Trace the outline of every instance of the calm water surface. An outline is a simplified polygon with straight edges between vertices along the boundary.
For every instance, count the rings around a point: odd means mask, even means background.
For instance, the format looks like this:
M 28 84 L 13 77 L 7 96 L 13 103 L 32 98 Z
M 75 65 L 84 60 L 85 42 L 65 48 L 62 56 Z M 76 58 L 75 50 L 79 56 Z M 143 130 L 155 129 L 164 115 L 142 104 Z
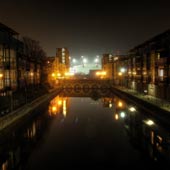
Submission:
M 68 90 L 70 91 L 65 91 L 54 98 L 44 110 L 40 110 L 38 115 L 31 120 L 24 122 L 19 127 L 13 128 L 10 132 L 1 135 L 0 164 L 2 170 L 48 170 L 46 169 L 53 170 L 70 168 L 79 169 L 92 169 L 96 168 L 109 169 L 129 168 L 134 169 L 169 169 L 170 148 L 169 129 L 165 129 L 158 121 L 129 102 L 119 98 L 110 92 L 108 91 L 79 91 Z

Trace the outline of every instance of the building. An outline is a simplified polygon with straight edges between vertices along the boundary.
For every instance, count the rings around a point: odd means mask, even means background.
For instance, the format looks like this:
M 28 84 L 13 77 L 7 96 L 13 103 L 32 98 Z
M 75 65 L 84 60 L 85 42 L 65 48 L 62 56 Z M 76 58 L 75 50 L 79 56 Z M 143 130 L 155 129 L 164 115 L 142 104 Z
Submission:
M 70 68 L 70 59 L 69 52 L 67 48 L 57 48 L 56 53 L 56 60 L 58 63 L 58 70 L 60 74 L 62 77 L 65 76 L 65 73 L 68 73 Z
M 45 66 L 43 70 L 45 75 L 44 78 L 45 76 L 45 84 L 48 85 L 51 83 L 52 79 L 54 79 L 54 65 L 55 61 L 54 63 L 56 57 L 54 56 L 50 56 L 52 57 L 47 57 L 45 62 Z
M 22 103 L 26 102 L 29 97 L 35 96 L 35 87 L 39 86 L 42 82 L 42 69 L 43 65 L 42 65 L 45 55 L 45 54 L 37 42 L 37 41 L 26 38 L 19 41 L 19 33 L 18 33 L 4 24 L 0 23 L 0 99 L 1 103 L 0 108 L 0 112 L 5 109 L 9 111 L 18 106 Z M 34 89 L 31 92 L 30 89 Z
M 128 87 L 136 90 L 142 93 L 144 93 L 144 92 L 149 94 L 163 99 L 170 100 L 170 30 L 168 30 L 164 32 L 135 47 L 129 51 L 128 59 L 126 60 L 127 66 L 127 75 Z
M 102 71 L 103 69 L 106 73 L 106 74 L 105 78 L 109 79 L 113 79 L 113 55 L 111 54 L 103 54 L 102 61 Z
M 56 56 L 54 57 L 48 57 L 46 61 L 47 66 L 46 69 L 46 73 L 48 74 L 47 78 L 48 76 L 47 80 L 50 85 L 54 87 L 54 86 L 58 85 L 59 81 L 59 79 L 63 79 L 69 76 L 70 68 L 70 59 L 69 52 L 67 48 L 57 48 L 56 51 Z
M 18 39 L 18 33 L 12 29 L 0 23 L 0 94 L 3 95 L 9 95 L 10 92 L 11 94 L 11 90 L 16 90 L 17 86 L 18 86 L 17 75 L 17 57 L 19 53 L 19 50 L 22 44 Z
M 125 71 L 126 67 L 125 58 L 127 58 L 127 56 L 123 55 L 117 55 L 107 54 L 103 54 L 102 63 L 102 71 L 103 69 L 106 73 L 105 79 L 106 78 L 114 81 L 112 82 L 117 85 L 121 83 L 123 76 L 125 76 Z
M 97 70 L 89 70 L 89 76 L 87 76 L 91 79 L 99 79 L 100 77 L 99 73 L 103 71 L 100 69 Z

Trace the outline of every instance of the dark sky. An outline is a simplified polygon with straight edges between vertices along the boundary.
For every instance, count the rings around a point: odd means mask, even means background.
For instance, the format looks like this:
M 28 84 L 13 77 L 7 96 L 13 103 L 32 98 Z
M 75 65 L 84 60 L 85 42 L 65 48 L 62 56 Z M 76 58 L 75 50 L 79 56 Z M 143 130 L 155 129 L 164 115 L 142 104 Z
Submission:
M 55 56 L 56 48 L 61 47 L 67 47 L 69 50 L 72 57 L 80 58 L 82 56 L 93 57 L 97 55 L 101 55 L 104 53 L 111 53 L 115 54 L 118 50 L 120 54 L 125 54 L 130 49 L 156 35 L 165 31 L 170 28 L 170 0 L 135 0 L 137 1 L 129 0 L 108 1 L 106 0 L 101 1 L 87 0 L 81 0 L 77 1 L 71 0 L 66 1 L 48 0 L 4 0 L 0 2 L 0 22 L 12 28 L 16 31 L 20 33 L 20 36 L 27 36 L 33 39 L 38 40 L 48 56 Z

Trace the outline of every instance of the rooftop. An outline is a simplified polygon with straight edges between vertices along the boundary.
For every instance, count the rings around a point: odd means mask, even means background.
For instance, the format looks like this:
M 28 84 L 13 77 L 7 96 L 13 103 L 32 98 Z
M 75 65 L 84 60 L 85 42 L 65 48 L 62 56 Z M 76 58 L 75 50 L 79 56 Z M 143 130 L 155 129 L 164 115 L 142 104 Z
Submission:
M 18 35 L 20 33 L 18 33 L 12 29 L 5 25 L 1 23 L 0 24 L 0 30 L 6 31 L 12 34 L 13 35 Z

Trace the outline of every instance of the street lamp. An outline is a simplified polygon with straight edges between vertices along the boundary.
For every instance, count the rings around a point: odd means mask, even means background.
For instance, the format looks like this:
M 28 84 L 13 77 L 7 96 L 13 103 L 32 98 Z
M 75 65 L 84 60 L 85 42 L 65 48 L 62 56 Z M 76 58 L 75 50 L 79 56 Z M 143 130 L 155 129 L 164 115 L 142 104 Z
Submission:
M 0 78 L 3 78 L 3 74 L 1 72 L 0 74 Z
M 99 60 L 97 59 L 99 58 L 95 58 L 94 62 L 97 64 Z
M 77 61 L 74 57 L 72 61 L 73 63 L 74 65 Z
M 83 62 L 84 56 L 81 56 L 81 63 L 84 68 Z
M 125 73 L 126 70 L 123 66 L 120 70 L 121 73 Z
M 96 72 L 96 76 L 97 76 L 102 79 L 105 78 L 105 77 L 107 73 L 104 71 L 98 71 Z
M 98 67 L 99 61 L 99 56 L 97 56 L 94 61 L 96 65 L 96 67 Z
M 132 106 L 128 109 L 132 112 L 135 112 L 136 110 L 136 108 Z
M 120 81 L 119 85 L 122 86 L 123 86 L 123 78 L 125 77 L 123 77 L 126 71 L 127 70 L 123 67 L 119 69 L 121 70 L 118 72 L 118 76 L 120 77 Z

